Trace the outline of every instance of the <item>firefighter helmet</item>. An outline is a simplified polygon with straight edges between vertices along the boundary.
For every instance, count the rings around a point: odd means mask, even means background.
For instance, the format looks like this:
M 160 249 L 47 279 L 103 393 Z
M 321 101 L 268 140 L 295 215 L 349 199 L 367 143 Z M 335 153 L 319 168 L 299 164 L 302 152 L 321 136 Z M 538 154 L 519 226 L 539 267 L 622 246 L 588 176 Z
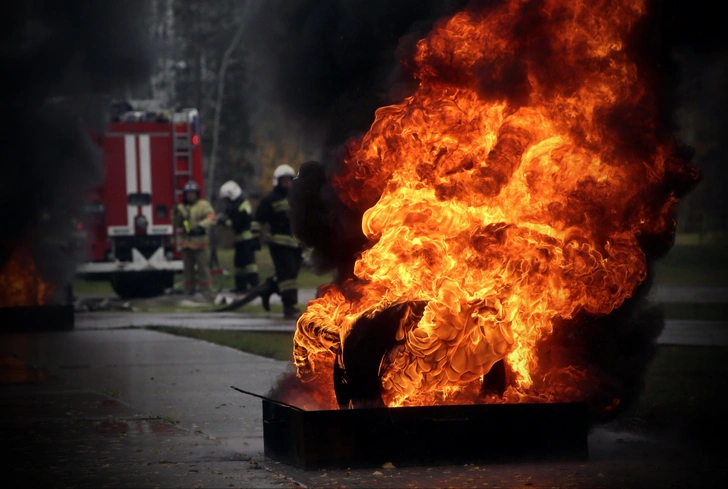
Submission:
M 190 191 L 192 191 L 196 192 L 199 196 L 200 192 L 200 188 L 198 184 L 194 181 L 190 181 L 185 184 L 183 188 L 183 192 L 186 193 Z
M 231 180 L 224 183 L 220 188 L 219 194 L 220 198 L 226 198 L 233 201 L 239 198 L 243 194 L 242 190 L 237 183 Z
M 273 176 L 273 186 L 278 185 L 279 178 L 287 176 L 292 178 L 292 179 L 296 177 L 296 174 L 293 168 L 288 165 L 284 164 L 278 166 L 275 170 Z

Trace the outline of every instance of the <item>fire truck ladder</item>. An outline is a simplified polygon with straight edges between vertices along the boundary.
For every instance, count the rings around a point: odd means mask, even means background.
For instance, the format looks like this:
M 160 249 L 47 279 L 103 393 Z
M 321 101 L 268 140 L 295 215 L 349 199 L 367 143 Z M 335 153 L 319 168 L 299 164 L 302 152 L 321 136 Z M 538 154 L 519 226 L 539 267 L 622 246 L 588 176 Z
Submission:
M 182 201 L 183 188 L 186 183 L 192 179 L 192 169 L 193 169 L 191 140 L 192 134 L 191 119 L 189 111 L 183 109 L 182 114 L 173 114 L 171 124 L 172 128 L 173 171 L 174 199 L 175 205 Z M 175 228 L 175 247 L 179 252 L 181 239 L 181 229 Z M 185 132 L 177 132 L 177 126 L 181 123 L 185 124 Z
M 174 161 L 173 172 L 175 195 L 175 202 L 179 202 L 183 191 L 184 184 L 192 179 L 192 150 L 191 145 L 192 129 L 189 114 L 186 110 L 184 113 L 184 121 L 186 128 L 186 132 L 177 132 L 176 128 L 179 123 L 179 119 L 173 116 L 172 125 L 172 132 L 173 154 Z

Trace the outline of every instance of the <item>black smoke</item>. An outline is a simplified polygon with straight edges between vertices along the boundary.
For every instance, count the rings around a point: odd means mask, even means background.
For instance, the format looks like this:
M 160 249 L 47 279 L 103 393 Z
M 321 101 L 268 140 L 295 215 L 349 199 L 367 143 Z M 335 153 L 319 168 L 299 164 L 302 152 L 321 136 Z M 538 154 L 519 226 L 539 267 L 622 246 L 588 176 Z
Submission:
M 250 25 L 261 26 L 249 35 L 252 48 L 261 50 L 269 61 L 265 82 L 270 82 L 277 99 L 293 114 L 313 124 L 324 124 L 326 128 L 325 145 L 333 149 L 349 138 L 365 132 L 373 120 L 374 111 L 379 107 L 393 102 L 402 96 L 411 80 L 403 70 L 400 62 L 417 40 L 425 35 L 437 19 L 460 9 L 466 4 L 465 0 L 406 0 L 391 2 L 380 0 L 339 0 L 324 2 L 313 0 L 274 0 L 266 3 L 266 8 Z
M 342 143 L 367 131 L 377 107 L 399 101 L 412 87 L 405 62 L 416 39 L 424 36 L 438 16 L 463 8 L 484 10 L 501 3 L 496 0 L 450 2 L 445 8 L 434 8 L 423 1 L 419 17 L 397 16 L 398 10 L 387 2 L 346 2 L 348 9 L 340 2 L 317 8 L 314 2 L 304 2 L 283 10 L 282 21 L 271 37 L 265 37 L 272 50 L 271 87 L 292 114 L 328 129 L 322 161 L 304 163 L 289 195 L 295 235 L 305 244 L 313 248 L 315 262 L 320 270 L 338 269 L 340 279 L 349 273 L 358 252 L 367 244 L 360 230 L 361 215 L 341 204 L 329 181 L 341 162 Z M 716 5 L 678 0 L 656 0 L 647 2 L 648 13 L 633 29 L 628 49 L 637 62 L 659 106 L 660 130 L 673 133 L 678 140 L 692 120 L 679 110 L 688 111 L 703 141 L 709 140 L 716 168 L 724 168 L 726 132 L 723 68 L 714 66 L 717 60 L 724 64 L 728 51 L 727 32 L 722 25 L 724 18 Z M 641 242 L 648 259 L 649 278 L 623 306 L 607 317 L 578 316 L 567 328 L 558 329 L 551 340 L 540 347 L 545 359 L 551 353 L 563 359 L 570 357 L 599 380 L 590 398 L 595 421 L 607 421 L 633 405 L 642 389 L 643 375 L 655 352 L 657 339 L 664 326 L 663 313 L 648 302 L 654 263 L 670 249 L 671 243 L 662 240 Z M 502 84 L 497 87 L 516 102 L 523 96 L 524 84 Z M 711 185 L 715 194 L 724 195 L 725 179 L 709 182 L 704 179 L 699 185 Z M 617 139 L 640 138 L 619 129 L 619 113 L 612 124 Z M 682 144 L 679 157 L 690 160 L 695 149 Z M 505 80 L 520 80 L 516 61 L 512 72 L 505 73 Z M 622 400 L 618 407 L 609 405 L 616 396 Z M 392 12 L 392 23 L 382 18 Z
M 251 24 L 266 27 L 253 32 L 252 48 L 262 50 L 268 60 L 268 70 L 259 74 L 262 82 L 292 115 L 311 127 L 325 127 L 322 161 L 306 163 L 289 197 L 294 210 L 294 231 L 301 241 L 314 249 L 314 260 L 319 270 L 348 270 L 351 256 L 366 243 L 357 225 L 360 216 L 341 205 L 328 182 L 340 163 L 342 144 L 366 132 L 378 107 L 399 101 L 411 91 L 413 80 L 405 66 L 416 41 L 425 36 L 436 20 L 464 8 L 483 11 L 498 5 L 500 0 L 393 2 L 363 0 L 330 2 L 277 0 Z M 681 0 L 659 1 L 648 1 L 648 13 L 633 30 L 630 46 L 631 54 L 644 69 L 641 75 L 650 78 L 650 85 L 660 103 L 661 121 L 664 127 L 681 136 L 689 123 L 688 116 L 677 117 L 678 109 L 683 107 L 703 122 L 699 130 L 703 140 L 714 148 L 709 173 L 720 176 L 724 174 L 720 160 L 726 153 L 721 142 L 726 139 L 721 90 L 706 90 L 703 73 L 714 65 L 716 57 L 724 61 L 728 43 L 717 7 L 705 3 L 697 4 Z M 725 179 L 700 184 L 711 186 L 710 195 L 722 195 Z M 520 92 L 517 86 L 509 91 L 516 99 Z M 685 155 L 690 156 L 690 148 L 685 148 Z M 517 77 L 517 68 L 510 78 Z
M 73 219 L 79 215 L 89 189 L 101 182 L 102 174 L 100 152 L 93 139 L 104 130 L 111 98 L 124 96 L 125 92 L 148 75 L 151 51 L 148 43 L 147 2 L 140 0 L 70 0 L 62 2 L 51 0 L 21 0 L 5 4 L 0 37 L 0 64 L 3 68 L 4 86 L 0 94 L 0 144 L 3 149 L 0 175 L 0 221 L 3 227 L 0 242 L 0 270 L 18 245 L 31 250 L 42 276 L 52 283 L 63 285 L 75 271 L 73 248 Z
M 465 7 L 466 0 L 408 0 L 393 2 L 381 0 L 339 0 L 328 2 L 313 0 L 274 0 L 252 21 L 253 31 L 248 34 L 249 49 L 257 50 L 267 62 L 256 74 L 258 89 L 281 104 L 319 139 L 323 133 L 322 161 L 306 162 L 300 169 L 299 178 L 290 195 L 294 233 L 307 246 L 313 248 L 313 261 L 317 271 L 338 270 L 342 276 L 350 270 L 354 255 L 366 242 L 359 226 L 360 216 L 343 206 L 329 183 L 330 176 L 341 160 L 340 150 L 345 141 L 365 134 L 374 119 L 374 112 L 379 107 L 400 101 L 414 89 L 413 79 L 402 62 L 411 54 L 416 41 L 425 36 L 436 20 Z
M 728 207 L 723 197 L 728 189 L 725 167 L 728 156 L 728 110 L 728 99 L 724 88 L 725 76 L 728 71 L 728 35 L 718 7 L 708 2 L 690 2 L 685 0 L 649 1 L 649 15 L 635 29 L 633 56 L 637 58 L 639 64 L 647 68 L 644 74 L 655 78 L 653 85 L 661 101 L 661 120 L 675 136 L 689 146 L 693 161 L 701 172 L 701 180 L 680 206 L 679 222 L 684 230 L 691 232 L 697 231 L 705 218 L 719 218 L 722 229 L 728 229 Z

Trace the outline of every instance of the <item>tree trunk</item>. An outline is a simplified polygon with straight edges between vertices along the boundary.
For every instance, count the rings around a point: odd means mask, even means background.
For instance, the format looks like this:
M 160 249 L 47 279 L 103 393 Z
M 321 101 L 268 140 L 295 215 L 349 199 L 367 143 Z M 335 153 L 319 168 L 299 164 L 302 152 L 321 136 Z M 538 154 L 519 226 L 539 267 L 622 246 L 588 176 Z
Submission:
M 207 195 L 212 197 L 215 187 L 215 175 L 217 156 L 219 138 L 221 113 L 225 86 L 225 77 L 227 68 L 230 62 L 230 59 L 241 37 L 244 30 L 245 24 L 241 23 L 234 35 L 224 54 L 219 68 L 217 93 L 213 126 L 213 140 L 210 158 L 210 163 L 208 171 L 208 177 L 206 182 L 207 188 Z
M 175 88 L 175 75 L 174 68 L 176 57 L 174 49 L 174 0 L 153 0 L 152 5 L 152 37 L 157 43 L 159 53 L 156 64 L 156 68 L 150 77 L 150 83 L 152 98 L 159 101 L 164 108 L 170 108 L 170 104 L 176 99 Z

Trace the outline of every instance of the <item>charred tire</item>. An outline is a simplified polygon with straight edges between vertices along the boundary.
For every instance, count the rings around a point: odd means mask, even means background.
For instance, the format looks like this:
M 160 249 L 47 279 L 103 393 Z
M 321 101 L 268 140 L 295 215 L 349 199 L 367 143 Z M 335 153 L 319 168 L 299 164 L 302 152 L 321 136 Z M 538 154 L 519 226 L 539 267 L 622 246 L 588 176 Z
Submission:
M 119 297 L 124 299 L 152 297 L 162 295 L 166 289 L 172 288 L 174 283 L 174 272 L 168 271 L 142 271 L 138 272 L 114 272 L 111 276 L 111 284 L 113 289 Z
M 426 305 L 425 301 L 397 304 L 371 317 L 363 317 L 356 322 L 345 341 L 343 352 L 343 369 L 338 365 L 338 361 L 334 361 L 334 389 L 340 409 L 347 409 L 351 406 L 355 408 L 370 408 L 385 407 L 381 394 L 380 366 L 387 355 L 399 342 L 396 337 L 399 326 L 405 314 L 414 312 L 414 316 L 421 316 Z

